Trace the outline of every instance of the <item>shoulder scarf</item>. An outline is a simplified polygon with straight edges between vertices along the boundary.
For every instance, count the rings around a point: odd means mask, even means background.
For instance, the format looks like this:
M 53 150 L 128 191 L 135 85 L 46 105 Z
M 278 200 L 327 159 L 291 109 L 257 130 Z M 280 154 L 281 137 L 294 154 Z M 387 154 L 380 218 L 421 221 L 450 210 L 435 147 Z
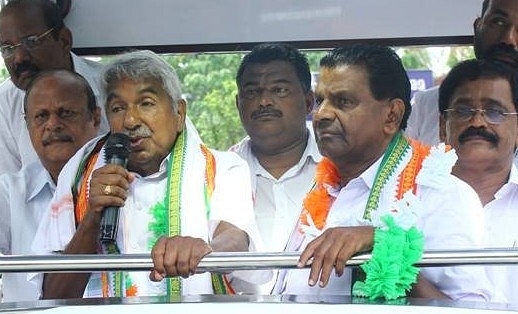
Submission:
M 399 255 L 389 251 L 394 256 L 404 258 L 398 263 L 406 263 L 404 271 L 408 273 L 401 274 L 402 270 L 398 269 L 396 274 L 384 272 L 377 269 L 377 273 L 368 267 L 375 263 L 382 268 L 384 261 L 375 255 L 389 243 L 395 240 L 404 242 L 409 240 L 404 237 L 390 237 L 397 226 L 390 214 L 380 217 L 381 225 L 376 228 L 372 259 L 361 267 L 367 273 L 365 282 L 358 282 L 353 289 L 353 295 L 364 296 L 372 298 L 383 297 L 387 299 L 394 299 L 405 295 L 405 293 L 415 281 L 418 271 L 412 264 L 418 261 L 422 253 L 423 241 L 422 235 L 415 227 L 399 232 L 398 235 L 411 235 L 413 240 L 411 250 L 402 251 Z M 380 197 L 385 188 L 387 183 L 395 174 L 396 169 L 409 149 L 412 149 L 412 155 L 408 163 L 396 179 L 398 183 L 395 193 L 396 200 L 403 200 L 408 192 L 415 194 L 417 176 L 422 166 L 423 160 L 430 154 L 430 147 L 425 146 L 416 141 L 408 141 L 400 131 L 391 141 L 377 171 L 373 186 L 370 192 L 363 218 L 370 221 L 375 213 L 380 210 L 379 205 Z M 314 227 L 321 230 L 325 227 L 327 216 L 334 199 L 328 192 L 328 188 L 339 189 L 340 175 L 336 166 L 329 159 L 325 158 L 317 165 L 316 178 L 316 186 L 306 197 L 303 203 L 303 209 L 300 219 L 302 226 Z M 374 285 L 377 289 L 369 289 Z M 385 232 L 390 235 L 382 236 Z M 392 280 L 389 284 L 385 282 Z
M 167 168 L 168 176 L 166 201 L 157 203 L 151 210 L 152 219 L 149 228 L 153 235 L 148 244 L 150 249 L 159 237 L 164 235 L 172 236 L 181 234 L 181 187 L 186 151 L 186 131 L 180 133 L 174 146 L 169 159 Z M 127 296 L 136 296 L 138 292 L 137 286 L 132 283 L 130 276 L 122 272 L 102 272 L 101 277 L 103 297 L 114 296 L 118 297 Z M 201 152 L 204 156 L 205 160 L 204 199 L 207 218 L 210 214 L 210 200 L 215 187 L 215 177 L 216 173 L 215 158 L 209 149 L 204 144 L 199 144 Z M 226 276 L 218 274 L 211 274 L 214 293 L 219 294 L 235 294 Z M 93 166 L 100 150 L 95 150 L 81 164 L 80 171 L 85 171 L 75 177 L 88 178 L 93 170 Z M 181 278 L 165 278 L 167 286 L 167 293 L 169 297 L 181 296 Z M 86 180 L 82 180 L 78 198 L 84 206 L 75 206 L 76 216 L 82 219 L 81 208 L 87 208 Z M 120 254 L 119 250 L 116 246 L 102 249 L 104 254 Z

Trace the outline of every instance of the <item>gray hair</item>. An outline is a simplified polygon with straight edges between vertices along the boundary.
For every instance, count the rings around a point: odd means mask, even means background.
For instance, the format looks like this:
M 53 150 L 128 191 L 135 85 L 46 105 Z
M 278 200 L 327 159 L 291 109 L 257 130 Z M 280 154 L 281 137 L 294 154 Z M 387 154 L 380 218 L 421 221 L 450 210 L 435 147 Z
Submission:
M 177 101 L 181 99 L 182 92 L 179 80 L 175 70 L 163 59 L 152 51 L 145 50 L 124 53 L 115 57 L 105 66 L 101 76 L 103 90 L 107 93 L 110 86 L 123 79 L 130 79 L 138 82 L 151 79 L 156 80 L 160 82 L 164 91 L 169 95 L 174 111 L 178 109 Z

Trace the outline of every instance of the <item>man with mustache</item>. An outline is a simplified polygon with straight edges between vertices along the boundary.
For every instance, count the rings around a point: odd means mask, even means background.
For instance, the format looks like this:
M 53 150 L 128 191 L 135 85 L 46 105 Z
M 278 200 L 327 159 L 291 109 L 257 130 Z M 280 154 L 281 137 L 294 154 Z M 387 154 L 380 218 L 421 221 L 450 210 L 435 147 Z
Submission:
M 238 90 L 236 104 L 243 125 L 248 135 L 245 139 L 231 148 L 247 161 L 251 171 L 252 188 L 256 221 L 267 251 L 280 252 L 284 250 L 292 228 L 297 221 L 304 196 L 311 189 L 316 164 L 321 160 L 311 127 L 307 127 L 307 115 L 312 111 L 314 100 L 311 85 L 311 74 L 306 57 L 294 47 L 280 43 L 266 43 L 255 46 L 243 59 L 236 75 Z M 271 286 L 267 285 L 261 288 L 261 293 L 270 293 Z
M 299 267 L 305 267 L 311 259 L 311 268 L 282 271 L 275 291 L 287 294 L 339 295 L 353 295 L 363 297 L 393 299 L 410 295 L 415 297 L 465 299 L 488 301 L 492 296 L 492 289 L 482 267 L 455 267 L 421 268 L 420 273 L 410 265 L 420 259 L 421 249 L 463 249 L 481 246 L 483 228 L 482 207 L 474 190 L 450 173 L 456 158 L 455 153 L 447 150 L 444 144 L 430 148 L 403 135 L 410 112 L 410 82 L 400 59 L 394 51 L 386 46 L 355 45 L 334 49 L 321 59 L 319 80 L 315 89 L 316 108 L 313 113 L 313 125 L 318 146 L 324 158 L 317 166 L 314 189 L 306 196 L 299 222 L 288 243 L 290 249 L 301 251 Z M 366 275 L 354 274 L 345 264 L 355 253 L 372 251 L 372 259 L 362 267 Z
M 26 128 L 39 159 L 15 173 L 6 173 L 0 176 L 0 233 L 0 249 L 2 254 L 18 255 L 31 254 L 32 241 L 45 210 L 49 206 L 56 187 L 59 173 L 67 161 L 87 142 L 96 136 L 100 123 L 100 110 L 97 106 L 94 93 L 86 80 L 77 73 L 66 70 L 51 70 L 41 72 L 28 86 L 24 103 Z M 5 273 L 2 278 L 4 302 L 38 300 L 39 291 L 35 286 L 27 282 L 27 273 Z
M 0 12 L 0 50 L 10 77 L 0 85 L 0 149 L 2 153 L 0 157 L 0 174 L 15 172 L 25 165 L 37 160 L 37 155 L 32 146 L 23 119 L 23 101 L 25 92 L 31 80 L 41 71 L 52 69 L 65 69 L 76 72 L 85 77 L 94 91 L 96 97 L 100 100 L 99 83 L 98 75 L 101 69 L 101 64 L 78 57 L 71 52 L 72 44 L 72 35 L 69 29 L 64 25 L 60 10 L 54 1 L 48 0 L 14 0 L 7 3 Z M 103 112 L 99 134 L 105 133 L 109 129 Z
M 460 63 L 452 69 L 440 86 L 439 100 L 441 140 L 453 147 L 457 153 L 458 159 L 453 169 L 453 174 L 471 185 L 477 193 L 484 207 L 484 213 L 486 220 L 485 245 L 493 248 L 516 247 L 518 242 L 518 234 L 515 224 L 518 219 L 518 173 L 512 159 L 518 143 L 518 73 L 514 67 L 488 60 L 468 60 Z M 518 266 L 487 266 L 489 277 L 495 286 L 501 289 L 509 301 L 513 303 L 518 302 Z
M 107 65 L 102 75 L 104 90 L 107 96 L 105 107 L 112 132 L 128 134 L 130 139 L 127 169 L 115 164 L 107 164 L 103 157 L 106 148 L 102 139 L 97 139 L 87 144 L 70 160 L 62 171 L 50 209 L 44 217 L 35 238 L 34 248 L 38 253 L 91 254 L 101 253 L 151 253 L 154 265 L 152 272 L 122 272 L 46 274 L 43 281 L 42 298 L 114 297 L 167 295 L 171 297 L 193 294 L 234 293 L 228 282 L 238 273 L 232 273 L 228 276 L 196 272 L 198 264 L 204 256 L 214 251 L 246 251 L 255 249 L 260 242 L 253 214 L 249 172 L 246 163 L 235 153 L 210 150 L 202 143 L 196 130 L 186 115 L 186 105 L 176 73 L 164 59 L 149 51 L 136 51 L 118 56 Z M 99 238 L 103 209 L 116 206 L 119 212 L 117 240 L 100 243 Z M 249 274 L 245 272 L 242 276 L 249 280 Z
M 514 68 L 518 68 L 518 1 L 512 0 L 484 0 L 482 4 L 481 16 L 476 18 L 473 25 L 474 31 L 474 49 L 477 59 L 494 59 L 507 63 Z M 440 142 L 439 131 L 438 92 L 438 86 L 422 92 L 417 92 L 414 96 L 412 108 L 412 113 L 409 119 L 406 134 L 413 138 L 420 140 L 429 145 L 434 145 Z

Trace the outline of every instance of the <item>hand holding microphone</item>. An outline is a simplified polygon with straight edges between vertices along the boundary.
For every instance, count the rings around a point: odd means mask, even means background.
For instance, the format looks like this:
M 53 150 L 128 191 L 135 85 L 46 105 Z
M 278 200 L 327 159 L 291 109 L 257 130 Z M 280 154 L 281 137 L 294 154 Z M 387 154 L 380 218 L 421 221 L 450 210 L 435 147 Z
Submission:
M 121 166 L 125 168 L 127 163 L 128 157 L 131 151 L 130 148 L 130 137 L 122 133 L 111 133 L 109 136 L 105 144 L 105 152 L 104 156 L 106 164 L 113 164 Z M 114 242 L 116 241 L 117 232 L 118 228 L 119 208 L 112 206 L 105 208 L 102 214 L 100 232 L 100 239 L 101 243 Z M 111 194 L 111 186 L 107 185 L 104 192 L 107 194 Z

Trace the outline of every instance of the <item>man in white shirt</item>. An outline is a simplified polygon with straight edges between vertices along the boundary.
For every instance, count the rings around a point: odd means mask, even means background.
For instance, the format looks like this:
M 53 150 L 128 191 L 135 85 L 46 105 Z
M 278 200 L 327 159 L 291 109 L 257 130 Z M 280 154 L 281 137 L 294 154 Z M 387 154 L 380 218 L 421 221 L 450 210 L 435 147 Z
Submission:
M 238 90 L 236 101 L 242 123 L 248 134 L 246 138 L 231 148 L 247 161 L 250 168 L 256 220 L 267 251 L 279 252 L 284 250 L 291 230 L 297 220 L 301 210 L 302 200 L 313 184 L 314 173 L 316 165 L 321 158 L 314 137 L 311 125 L 307 125 L 306 120 L 313 107 L 314 100 L 311 88 L 311 74 L 306 57 L 294 47 L 279 43 L 266 43 L 255 46 L 243 59 L 236 75 Z
M 25 121 L 31 141 L 40 159 L 26 166 L 16 173 L 6 173 L 0 176 L 0 226 L 0 249 L 2 254 L 20 255 L 31 254 L 31 247 L 36 231 L 45 211 L 49 206 L 55 190 L 59 173 L 69 158 L 88 141 L 96 136 L 100 122 L 100 109 L 96 104 L 94 94 L 87 81 L 77 73 L 66 70 L 48 70 L 40 73 L 28 87 L 25 102 Z M 4 301 L 17 301 L 38 300 L 39 290 L 27 281 L 27 275 L 23 273 L 4 273 L 3 278 Z
M 518 36 L 516 29 L 518 26 L 518 2 L 511 0 L 484 0 L 482 4 L 481 16 L 476 18 L 473 25 L 474 31 L 474 46 L 475 54 L 478 59 L 495 59 L 508 63 L 513 67 L 518 68 Z M 406 134 L 411 137 L 419 140 L 428 145 L 436 145 L 440 142 L 439 131 L 438 87 L 434 87 L 430 89 L 420 92 L 416 92 L 412 101 L 412 112 L 409 118 Z
M 266 251 L 275 252 L 284 251 L 291 232 L 300 214 L 303 198 L 313 185 L 313 181 L 316 165 L 321 159 L 314 137 L 312 127 L 306 120 L 313 107 L 314 100 L 311 88 L 311 75 L 309 65 L 305 56 L 295 48 L 289 45 L 280 43 L 264 43 L 256 46 L 243 58 L 236 76 L 238 91 L 236 102 L 242 124 L 249 135 L 230 149 L 238 153 L 249 164 L 252 186 L 255 217 Z M 274 281 L 259 288 L 259 294 L 269 294 Z
M 88 81 L 94 92 L 100 102 L 99 75 L 102 65 L 98 63 L 78 57 L 71 52 L 72 44 L 72 35 L 69 29 L 64 25 L 61 12 L 53 0 L 14 0 L 8 2 L 2 9 L 0 13 L 0 50 L 10 76 L 7 80 L 0 85 L 0 149 L 2 153 L 0 157 L 0 173 L 14 173 L 22 167 L 38 159 L 30 141 L 23 117 L 23 102 L 25 91 L 31 79 L 35 77 L 40 71 L 52 69 L 66 69 L 79 73 Z M 109 129 L 103 111 L 99 134 L 105 133 Z
M 242 251 L 254 250 L 261 245 L 254 219 L 248 166 L 236 153 L 209 150 L 202 142 L 196 130 L 186 115 L 186 103 L 182 96 L 179 80 L 173 68 L 164 60 L 150 51 L 136 51 L 117 56 L 106 66 L 102 77 L 107 98 L 105 107 L 112 132 L 129 135 L 127 168 L 106 162 L 104 138 L 97 138 L 86 144 L 63 168 L 52 202 L 39 227 L 33 247 L 37 253 L 91 254 L 150 253 L 154 263 L 152 272 L 119 272 L 54 274 L 44 274 L 42 298 L 76 298 L 84 296 L 111 297 L 167 295 L 171 297 L 192 294 L 232 293 L 233 289 L 228 284 L 232 277 L 195 272 L 202 257 L 214 251 Z M 101 220 L 106 207 L 115 207 L 119 211 L 118 230 L 111 242 L 100 241 Z M 241 273 L 245 280 L 257 273 Z M 233 272 L 231 276 L 239 276 L 238 272 Z
M 303 267 L 312 259 L 310 269 L 288 270 L 276 286 L 277 291 L 287 294 L 338 294 L 359 296 L 390 299 L 404 297 L 410 289 L 413 297 L 489 300 L 492 288 L 482 267 L 455 267 L 421 268 L 420 272 L 411 265 L 419 260 L 418 251 L 432 249 L 461 249 L 481 247 L 483 229 L 482 208 L 476 193 L 465 183 L 449 173 L 457 157 L 450 151 L 443 146 L 429 147 L 403 136 L 410 109 L 410 84 L 400 59 L 391 48 L 377 46 L 356 45 L 334 49 L 320 61 L 320 78 L 315 90 L 316 108 L 312 118 L 319 150 L 325 158 L 317 166 L 315 187 L 304 200 L 304 212 L 289 242 L 290 248 L 300 250 L 299 267 Z M 366 274 L 365 281 L 353 279 L 351 269 L 344 264 L 356 253 L 372 250 L 372 259 L 362 267 Z
M 486 218 L 485 246 L 491 248 L 516 248 L 518 241 L 518 231 L 515 224 L 518 219 L 518 171 L 513 162 L 513 154 L 518 143 L 518 74 L 515 68 L 488 60 L 469 60 L 460 63 L 452 69 L 440 87 L 439 98 L 441 139 L 454 148 L 459 156 L 452 173 L 471 185 L 477 193 L 484 207 L 484 214 Z M 489 277 L 495 287 L 503 293 L 510 303 L 518 303 L 518 266 L 496 265 L 487 267 Z

